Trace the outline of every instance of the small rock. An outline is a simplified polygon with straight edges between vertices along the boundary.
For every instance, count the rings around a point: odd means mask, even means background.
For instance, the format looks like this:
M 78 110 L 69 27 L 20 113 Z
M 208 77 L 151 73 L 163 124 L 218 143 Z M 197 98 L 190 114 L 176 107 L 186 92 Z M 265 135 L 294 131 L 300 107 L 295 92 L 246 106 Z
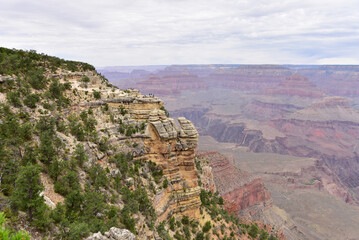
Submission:
M 105 154 L 101 152 L 98 152 L 97 155 L 98 160 L 102 160 L 105 156 Z

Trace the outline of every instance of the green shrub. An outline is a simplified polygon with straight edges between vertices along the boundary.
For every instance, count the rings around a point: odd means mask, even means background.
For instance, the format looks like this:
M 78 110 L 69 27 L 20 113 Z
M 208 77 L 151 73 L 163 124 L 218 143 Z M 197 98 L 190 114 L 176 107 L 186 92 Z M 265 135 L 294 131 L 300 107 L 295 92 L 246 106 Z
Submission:
M 39 90 L 43 89 L 46 87 L 47 83 L 47 81 L 43 74 L 44 71 L 39 69 L 33 69 L 35 70 L 31 70 L 26 76 L 26 79 L 28 82 L 34 89 Z
M 76 150 L 74 151 L 73 158 L 80 167 L 82 167 L 84 163 L 88 161 L 88 156 L 87 156 L 83 145 L 82 144 L 78 144 L 76 147 Z
M 260 234 L 259 240 L 267 240 L 269 236 L 269 234 L 263 230 L 262 231 L 261 229 Z
M 183 216 L 181 221 L 183 225 L 188 225 L 189 223 L 189 217 L 185 215 L 186 216 Z
M 20 107 L 22 106 L 20 98 L 20 93 L 17 91 L 11 91 L 13 92 L 8 92 L 6 96 L 9 103 L 10 103 L 15 107 Z
M 70 171 L 69 173 L 62 177 L 57 180 L 54 186 L 55 193 L 56 192 L 64 196 L 66 196 L 74 190 L 80 190 L 80 187 L 79 180 L 77 172 L 73 171 Z
M 103 169 L 99 164 L 94 164 L 88 171 L 88 173 L 92 186 L 94 186 L 96 190 L 100 188 L 98 187 L 104 187 L 105 189 L 108 185 L 108 180 L 106 172 Z
M 73 240 L 83 239 L 85 237 L 89 234 L 90 230 L 88 224 L 84 222 L 74 222 L 69 226 L 69 230 L 67 234 L 66 239 Z
M 47 207 L 42 196 L 40 196 L 40 192 L 44 190 L 44 186 L 41 184 L 40 175 L 40 167 L 37 165 L 28 165 L 24 167 L 21 167 L 16 180 L 15 184 L 15 188 L 11 197 L 11 201 L 14 209 L 18 209 L 22 211 L 26 211 L 30 222 L 33 222 L 38 228 L 43 229 L 48 223 L 45 212 Z
M 90 82 L 90 78 L 87 76 L 83 76 L 81 80 L 81 81 L 85 83 L 89 83 Z
M 0 212 L 0 239 L 3 240 L 30 240 L 30 237 L 28 233 L 21 231 L 17 232 L 13 232 L 9 229 L 5 228 L 5 220 L 6 222 L 5 214 L 2 212 Z
M 166 177 L 163 182 L 163 187 L 165 190 L 168 186 L 168 181 Z
M 26 97 L 23 102 L 24 102 L 24 104 L 30 108 L 36 108 L 36 104 L 40 99 L 39 95 L 37 94 L 31 94 L 27 96 Z
M 211 222 L 209 221 L 207 221 L 203 227 L 202 230 L 204 233 L 208 232 L 211 228 Z
M 257 224 L 252 224 L 248 232 L 248 233 L 252 238 L 256 238 L 259 232 L 259 228 L 258 228 Z
M 101 97 L 101 93 L 99 91 L 95 91 L 94 89 L 93 94 L 94 98 L 96 99 L 100 99 Z

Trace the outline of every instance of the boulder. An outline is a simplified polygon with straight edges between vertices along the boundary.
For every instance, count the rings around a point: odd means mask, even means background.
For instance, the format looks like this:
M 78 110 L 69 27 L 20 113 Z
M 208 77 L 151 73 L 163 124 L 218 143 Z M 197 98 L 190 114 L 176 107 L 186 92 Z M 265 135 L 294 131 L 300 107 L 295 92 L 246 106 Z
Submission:
M 114 227 L 113 226 L 110 230 L 103 235 L 102 236 L 101 232 L 96 233 L 85 239 L 88 240 L 135 240 L 136 238 L 136 236 L 128 230 L 126 229 L 121 229 Z

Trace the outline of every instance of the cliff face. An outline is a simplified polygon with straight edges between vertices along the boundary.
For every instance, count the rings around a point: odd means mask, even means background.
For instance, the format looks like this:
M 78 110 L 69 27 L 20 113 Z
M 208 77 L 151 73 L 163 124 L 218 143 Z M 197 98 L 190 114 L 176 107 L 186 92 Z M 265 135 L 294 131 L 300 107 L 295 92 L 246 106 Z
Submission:
M 264 90 L 264 94 L 275 95 L 299 96 L 301 97 L 316 98 L 323 97 L 324 93 L 318 89 L 317 89 L 315 85 L 308 80 L 309 79 L 298 74 L 294 74 L 288 77 L 279 84 L 276 87 Z
M 215 72 L 210 74 L 206 77 L 206 81 L 210 83 L 211 86 L 220 86 L 233 89 L 249 90 L 270 88 L 275 86 L 278 84 L 288 76 L 291 75 L 291 71 L 288 69 L 281 66 L 271 65 L 242 65 L 235 68 L 220 68 Z
M 236 143 L 240 146 L 247 147 L 252 151 L 258 153 L 275 153 L 303 157 L 311 157 L 319 159 L 329 167 L 333 173 L 335 173 L 346 186 L 342 191 L 347 192 L 347 187 L 351 188 L 355 195 L 354 198 L 358 198 L 358 192 L 357 187 L 359 183 L 358 172 L 358 165 L 356 149 L 359 133 L 358 122 L 358 111 L 350 107 L 346 100 L 338 97 L 330 97 L 318 102 L 314 103 L 306 108 L 297 110 L 281 118 L 274 118 L 260 126 L 267 126 L 271 129 L 272 137 L 267 137 L 263 129 L 250 129 L 247 123 L 232 123 L 229 121 L 223 120 L 218 117 L 213 117 L 206 110 L 184 111 L 180 113 L 193 121 L 198 127 L 200 132 L 204 135 L 210 135 L 218 141 Z M 347 202 L 353 202 L 345 197 L 340 197 Z
M 194 166 L 194 151 L 197 145 L 197 140 L 198 134 L 192 123 L 184 118 L 178 118 L 180 128 L 178 128 L 174 121 L 165 117 L 163 113 L 156 116 L 152 113 L 149 122 L 149 127 L 148 132 L 151 138 L 145 139 L 144 146 L 146 150 L 145 159 L 154 162 L 162 168 L 165 176 L 170 183 L 170 187 L 161 192 L 155 197 L 154 206 L 160 219 L 164 219 L 177 213 L 183 214 L 195 217 L 198 213 L 201 202 L 199 198 L 200 188 L 198 185 L 198 177 L 197 172 Z
M 247 172 L 240 170 L 234 166 L 233 159 L 230 160 L 217 152 L 198 152 L 197 155 L 201 161 L 208 161 L 212 171 L 215 185 L 217 190 L 224 199 L 225 201 L 225 208 L 230 212 L 232 212 L 241 216 L 245 216 L 249 217 L 272 206 L 272 200 L 269 191 L 265 188 L 262 179 L 251 176 Z
M 323 89 L 327 94 L 336 96 L 340 96 L 355 97 L 359 95 L 358 85 L 359 86 L 358 80 L 359 76 L 359 67 L 354 65 L 341 66 L 339 65 L 329 65 L 325 66 L 319 66 L 311 68 L 303 68 L 298 71 L 300 74 L 309 78 L 318 86 Z
M 97 101 L 85 102 L 78 101 L 78 104 L 72 107 L 73 111 L 77 112 L 81 110 L 96 109 L 100 109 L 106 105 L 109 107 L 109 113 L 114 119 L 119 120 L 124 124 L 135 126 L 145 125 L 144 131 L 133 135 L 129 137 L 119 133 L 116 124 L 108 123 L 107 117 L 99 116 L 102 120 L 99 129 L 103 128 L 112 129 L 112 136 L 108 141 L 116 145 L 122 145 L 124 140 L 129 140 L 134 142 L 139 146 L 134 149 L 128 149 L 136 158 L 152 162 L 162 169 L 164 177 L 168 180 L 169 184 L 168 188 L 160 190 L 153 198 L 153 204 L 159 221 L 165 220 L 170 216 L 176 214 L 192 216 L 192 218 L 197 217 L 201 203 L 199 196 L 200 190 L 197 172 L 194 166 L 194 152 L 197 146 L 198 133 L 192 123 L 183 117 L 178 119 L 178 126 L 173 119 L 168 117 L 163 110 L 163 102 L 158 98 L 151 96 L 145 96 L 141 94 L 136 90 L 128 90 L 124 91 L 116 90 L 112 92 L 102 88 L 102 99 Z M 94 82 L 86 87 L 96 88 L 98 83 Z M 106 160 L 108 154 L 101 156 L 99 160 Z M 76 83 L 77 78 L 66 78 Z M 111 98 L 106 98 L 106 94 L 110 94 Z

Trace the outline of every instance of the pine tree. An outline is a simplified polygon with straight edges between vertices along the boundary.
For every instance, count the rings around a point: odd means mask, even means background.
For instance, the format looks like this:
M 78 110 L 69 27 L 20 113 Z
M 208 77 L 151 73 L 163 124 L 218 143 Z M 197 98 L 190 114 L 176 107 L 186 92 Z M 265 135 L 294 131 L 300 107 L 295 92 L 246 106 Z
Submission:
M 44 215 L 46 208 L 43 197 L 39 195 L 44 188 L 40 180 L 40 169 L 38 165 L 28 165 L 20 168 L 13 193 L 11 197 L 12 203 L 14 207 L 20 210 L 28 212 L 29 221 L 32 222 L 35 220 L 39 222 L 43 221 Z

